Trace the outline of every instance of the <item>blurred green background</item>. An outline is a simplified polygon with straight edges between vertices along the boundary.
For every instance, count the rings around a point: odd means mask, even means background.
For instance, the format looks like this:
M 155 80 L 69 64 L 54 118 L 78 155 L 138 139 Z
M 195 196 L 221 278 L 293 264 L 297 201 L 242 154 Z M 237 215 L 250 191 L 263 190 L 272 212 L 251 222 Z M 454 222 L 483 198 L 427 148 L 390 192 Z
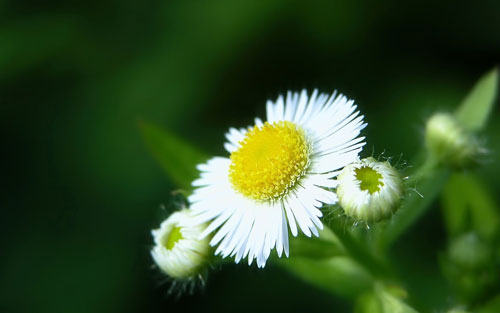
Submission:
M 205 310 L 221 312 L 286 310 L 351 312 L 351 303 L 302 283 L 272 264 L 264 270 L 233 265 L 211 272 L 206 289 L 177 300 L 166 296 L 167 288 L 161 275 L 150 267 L 151 232 L 171 210 L 171 192 L 175 190 L 142 141 L 138 127 L 139 120 L 151 121 L 171 130 L 210 153 L 223 155 L 224 133 L 229 126 L 242 127 L 252 123 L 254 116 L 265 116 L 264 101 L 290 89 L 317 88 L 328 93 L 336 89 L 355 99 L 369 124 L 365 134 L 369 141 L 363 156 L 382 154 L 410 159 L 421 146 L 424 120 L 433 112 L 455 108 L 479 76 L 497 64 L 500 56 L 500 2 L 495 0 L 477 1 L 322 1 L 135 1 L 131 0 L 47 1 L 0 1 L 0 132 L 2 139 L 0 240 L 2 249 L 0 261 L 0 312 L 185 312 Z M 439 270 L 438 253 L 444 250 L 446 240 L 440 210 L 433 209 L 399 241 L 393 252 L 402 267 L 414 269 L 400 274 L 415 287 L 409 290 L 418 309 L 447 308 L 449 287 Z M 486 187 L 498 197 L 499 185 L 500 114 L 497 106 L 482 137 L 491 151 L 479 172 Z

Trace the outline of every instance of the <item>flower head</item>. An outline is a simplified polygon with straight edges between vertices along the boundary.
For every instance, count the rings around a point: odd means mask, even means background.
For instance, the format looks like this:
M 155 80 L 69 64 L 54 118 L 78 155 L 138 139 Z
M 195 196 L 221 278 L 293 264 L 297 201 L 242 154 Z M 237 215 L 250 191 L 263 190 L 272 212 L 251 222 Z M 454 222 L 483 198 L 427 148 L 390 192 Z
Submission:
M 398 209 L 403 192 L 403 182 L 399 173 L 387 162 L 378 162 L 374 158 L 370 157 L 358 161 L 346 166 L 338 176 L 339 184 L 337 188 L 337 193 L 340 205 L 346 214 L 358 221 L 363 221 L 367 223 L 376 222 L 389 217 Z
M 453 115 L 444 113 L 436 113 L 427 121 L 426 128 L 426 145 L 429 151 L 441 162 L 457 167 L 463 167 L 472 164 L 474 159 L 481 151 L 479 144 L 473 135 L 467 132 Z
M 151 251 L 151 254 L 158 267 L 167 275 L 175 279 L 189 279 L 201 273 L 207 264 L 211 251 L 208 238 L 200 239 L 198 238 L 206 226 L 202 224 L 194 225 L 192 221 L 192 216 L 188 208 L 174 213 L 161 223 L 160 228 L 153 230 L 152 233 L 155 245 Z
M 322 203 L 335 204 L 338 198 L 332 190 L 338 184 L 333 179 L 341 168 L 357 159 L 364 143 L 364 137 L 359 137 L 360 131 L 366 126 L 353 101 L 340 94 L 320 94 L 315 90 L 310 97 L 304 90 L 300 93 L 288 93 L 286 98 L 280 96 L 276 102 L 267 101 L 267 122 L 256 117 L 254 125 L 246 129 L 231 128 L 226 135 L 228 141 L 224 146 L 230 154 L 229 158 L 216 157 L 198 166 L 202 176 L 192 184 L 197 187 L 189 200 L 199 222 L 211 222 L 201 237 L 216 232 L 209 244 L 218 246 L 216 253 L 224 257 L 234 256 L 237 263 L 246 256 L 250 265 L 255 258 L 258 267 L 264 267 L 272 249 L 276 248 L 279 257 L 284 252 L 288 257 L 288 226 L 293 236 L 297 236 L 299 228 L 306 236 L 317 235 L 322 226 L 320 219 Z

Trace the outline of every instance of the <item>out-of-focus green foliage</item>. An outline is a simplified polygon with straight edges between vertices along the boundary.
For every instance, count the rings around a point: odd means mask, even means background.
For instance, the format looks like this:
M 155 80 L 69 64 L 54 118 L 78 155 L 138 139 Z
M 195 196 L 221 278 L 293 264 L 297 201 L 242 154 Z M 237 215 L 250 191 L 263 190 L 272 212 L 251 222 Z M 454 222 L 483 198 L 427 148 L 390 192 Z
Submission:
M 0 79 L 6 79 L 11 76 L 37 65 L 52 57 L 56 56 L 76 42 L 79 36 L 78 30 L 74 22 L 70 18 L 52 17 L 39 17 L 19 22 L 0 29 L 0 69 Z
M 486 239 L 492 239 L 498 235 L 500 220 L 500 211 L 489 191 L 491 189 L 483 183 L 481 183 L 476 175 L 472 174 L 456 173 L 449 180 L 444 189 L 441 199 L 445 223 L 450 236 L 453 237 L 468 231 L 473 230 Z
M 479 313 L 496 313 L 500 311 L 500 295 L 498 295 L 495 297 L 487 303 L 486 304 L 479 307 L 476 312 Z
M 500 286 L 497 278 L 500 273 L 500 255 L 498 250 L 499 236 L 500 212 L 487 186 L 484 185 L 476 175 L 470 174 L 458 173 L 453 175 L 445 187 L 441 199 L 443 214 L 449 240 L 447 251 L 441 256 L 441 266 L 444 273 L 452 283 L 459 297 L 463 303 L 470 305 L 476 305 L 485 299 L 491 297 Z
M 447 180 L 449 175 L 449 169 L 433 169 L 434 163 L 431 163 L 431 167 L 424 164 L 422 168 L 422 173 L 419 172 L 415 173 L 413 179 L 407 182 L 408 187 L 410 187 L 406 197 L 403 199 L 403 203 L 399 211 L 393 217 L 389 224 L 382 230 L 380 230 L 380 238 L 378 244 L 378 249 L 385 250 L 393 243 L 400 238 L 403 232 L 420 218 L 431 205 L 440 192 Z

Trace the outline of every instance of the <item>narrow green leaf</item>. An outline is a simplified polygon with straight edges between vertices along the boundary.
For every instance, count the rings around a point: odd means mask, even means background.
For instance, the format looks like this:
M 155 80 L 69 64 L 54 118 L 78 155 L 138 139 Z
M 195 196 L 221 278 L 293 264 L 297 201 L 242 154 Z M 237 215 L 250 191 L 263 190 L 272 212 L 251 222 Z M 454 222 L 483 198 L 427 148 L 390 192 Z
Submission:
M 361 293 L 370 289 L 373 285 L 373 279 L 367 271 L 349 257 L 341 256 L 336 257 L 319 259 L 314 259 L 302 257 L 294 257 L 287 259 L 280 259 L 279 264 L 296 276 L 305 281 L 328 292 L 347 298 L 355 298 Z
M 139 124 L 142 135 L 149 149 L 171 180 L 179 187 L 187 190 L 191 190 L 191 182 L 198 177 L 198 172 L 195 165 L 207 160 L 207 156 L 198 149 L 174 134 L 153 124 L 145 122 L 140 122 Z
M 467 130 L 475 132 L 481 130 L 484 126 L 495 102 L 498 83 L 498 69 L 494 68 L 480 79 L 473 88 L 456 111 L 456 116 L 457 118 Z
M 293 256 L 295 257 L 300 256 L 319 259 L 320 258 L 327 258 L 335 256 L 345 255 L 346 252 L 340 241 L 337 237 L 326 225 L 323 230 L 320 231 L 320 238 L 303 236 L 291 237 L 289 238 L 290 242 L 290 251 L 293 251 Z

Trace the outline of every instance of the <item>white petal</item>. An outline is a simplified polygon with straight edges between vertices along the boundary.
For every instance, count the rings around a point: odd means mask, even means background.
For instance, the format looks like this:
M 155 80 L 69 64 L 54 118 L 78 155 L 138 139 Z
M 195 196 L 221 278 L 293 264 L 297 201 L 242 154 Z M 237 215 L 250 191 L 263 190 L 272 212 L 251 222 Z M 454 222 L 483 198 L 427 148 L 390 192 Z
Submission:
M 276 248 L 277 253 L 279 257 L 281 257 L 283 250 L 283 230 L 282 232 L 283 227 L 282 223 L 285 222 L 286 224 L 286 221 L 282 207 L 278 207 L 278 218 L 275 225 L 277 233 Z
M 281 238 L 283 241 L 283 246 L 285 254 L 288 258 L 289 254 L 289 250 L 288 231 L 287 222 L 285 214 L 285 213 L 282 208 L 282 224 L 281 222 L 282 229 Z
M 308 99 L 306 90 L 302 90 L 298 103 L 297 109 L 293 120 L 294 123 L 298 123 L 302 117 L 303 114 L 306 108 L 307 103 Z
M 255 117 L 255 123 L 257 127 L 262 128 L 260 127 L 264 126 L 264 124 L 261 119 L 257 117 L 256 119 Z
M 230 234 L 234 232 L 238 227 L 244 212 L 240 207 L 239 209 L 234 210 L 233 214 L 231 215 L 220 229 L 211 240 L 211 243 L 217 244 L 220 240 L 224 239 L 228 239 L 227 242 L 229 242 L 232 236 Z M 218 249 L 223 250 L 226 244 L 220 243 Z
M 270 123 L 272 123 L 276 121 L 275 116 L 274 110 L 274 106 L 272 102 L 273 101 L 267 101 L 266 105 L 267 121 Z
M 285 110 L 284 116 L 284 120 L 292 121 L 296 110 L 298 97 L 298 93 L 292 93 L 290 90 L 287 94 Z
M 214 220 L 209 225 L 200 236 L 200 238 L 204 238 L 210 233 L 227 221 L 227 220 L 233 213 L 235 209 L 231 208 L 226 208 L 221 215 L 220 215 Z M 211 245 L 215 245 L 216 244 L 212 239 L 211 244 Z
M 276 121 L 280 121 L 284 120 L 284 101 L 282 96 L 280 95 L 277 100 L 275 107 L 275 115 L 274 117 Z
M 298 233 L 294 215 L 293 215 L 292 211 L 287 203 L 286 202 L 283 206 L 286 212 L 286 216 L 288 219 L 288 223 L 290 227 L 290 230 L 292 234 L 294 237 L 297 236 Z
M 310 220 L 307 216 L 302 205 L 295 196 L 296 195 L 291 195 L 287 200 L 287 202 L 292 210 L 298 224 L 303 233 L 308 237 L 310 237 L 311 233 L 308 226 L 312 226 L 312 222 Z

